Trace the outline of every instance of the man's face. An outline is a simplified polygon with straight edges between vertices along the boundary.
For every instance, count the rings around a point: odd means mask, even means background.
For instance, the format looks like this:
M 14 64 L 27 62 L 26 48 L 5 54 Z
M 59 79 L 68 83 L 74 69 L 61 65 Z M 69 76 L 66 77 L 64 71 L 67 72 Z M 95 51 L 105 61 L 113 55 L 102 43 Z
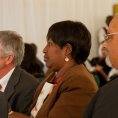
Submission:
M 118 32 L 117 34 L 118 30 L 118 16 L 115 16 L 111 22 L 109 26 L 107 38 L 105 42 L 103 43 L 103 47 L 105 47 L 107 51 L 107 53 L 109 57 L 111 63 L 113 67 L 116 67 L 114 68 L 118 69 Z
M 3 70 L 6 66 L 6 58 L 3 58 L 1 52 L 0 55 L 0 73 L 2 69 Z

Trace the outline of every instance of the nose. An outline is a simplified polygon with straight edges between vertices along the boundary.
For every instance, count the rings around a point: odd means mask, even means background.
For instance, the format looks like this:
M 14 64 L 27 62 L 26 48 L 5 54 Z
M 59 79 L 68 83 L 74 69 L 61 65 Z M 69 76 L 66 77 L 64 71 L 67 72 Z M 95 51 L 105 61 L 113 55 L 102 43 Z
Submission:
M 106 54 L 108 53 L 108 48 L 106 40 L 102 45 L 103 46 L 103 50 L 107 53 Z
M 102 45 L 104 47 L 102 48 L 107 48 L 107 44 L 105 40 Z
M 47 51 L 47 47 L 45 46 L 43 50 L 43 53 L 46 53 Z

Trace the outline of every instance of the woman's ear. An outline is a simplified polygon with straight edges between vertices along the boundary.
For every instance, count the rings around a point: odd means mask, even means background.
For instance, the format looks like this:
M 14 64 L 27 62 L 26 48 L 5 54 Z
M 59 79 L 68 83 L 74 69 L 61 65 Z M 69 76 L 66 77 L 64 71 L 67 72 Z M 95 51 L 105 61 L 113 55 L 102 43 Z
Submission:
M 71 54 L 72 50 L 72 48 L 71 44 L 67 43 L 65 46 L 65 51 L 66 55 L 67 55 Z

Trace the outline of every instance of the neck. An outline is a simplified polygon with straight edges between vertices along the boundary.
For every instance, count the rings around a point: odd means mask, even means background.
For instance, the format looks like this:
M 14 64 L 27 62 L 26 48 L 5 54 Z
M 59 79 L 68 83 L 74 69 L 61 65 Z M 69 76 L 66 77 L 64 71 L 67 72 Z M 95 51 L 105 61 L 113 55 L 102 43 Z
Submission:
M 9 64 L 11 65 L 8 65 L 1 70 L 0 71 L 0 79 L 3 77 L 14 67 L 13 64 Z
M 68 61 L 70 62 L 66 62 L 64 66 L 57 72 L 57 77 L 62 75 L 70 68 L 77 65 L 78 64 L 73 61 Z

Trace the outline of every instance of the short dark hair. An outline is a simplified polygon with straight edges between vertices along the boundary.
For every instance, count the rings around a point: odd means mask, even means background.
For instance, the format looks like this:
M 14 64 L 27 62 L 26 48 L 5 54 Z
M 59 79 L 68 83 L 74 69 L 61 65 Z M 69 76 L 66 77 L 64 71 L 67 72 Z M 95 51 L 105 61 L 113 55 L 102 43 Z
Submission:
M 72 51 L 71 55 L 73 59 L 74 59 L 76 63 L 80 64 L 84 62 L 87 58 L 90 52 L 91 44 L 91 35 L 89 31 L 83 23 L 75 21 L 71 21 L 67 20 L 68 21 L 64 21 L 58 22 L 52 25 L 49 29 L 47 35 L 47 40 L 51 38 L 55 44 L 56 44 L 61 48 L 63 48 L 68 42 L 72 47 Z
M 109 15 L 111 16 L 107 16 L 106 19 L 106 21 L 105 21 L 108 27 L 110 23 L 113 18 L 113 16 Z

